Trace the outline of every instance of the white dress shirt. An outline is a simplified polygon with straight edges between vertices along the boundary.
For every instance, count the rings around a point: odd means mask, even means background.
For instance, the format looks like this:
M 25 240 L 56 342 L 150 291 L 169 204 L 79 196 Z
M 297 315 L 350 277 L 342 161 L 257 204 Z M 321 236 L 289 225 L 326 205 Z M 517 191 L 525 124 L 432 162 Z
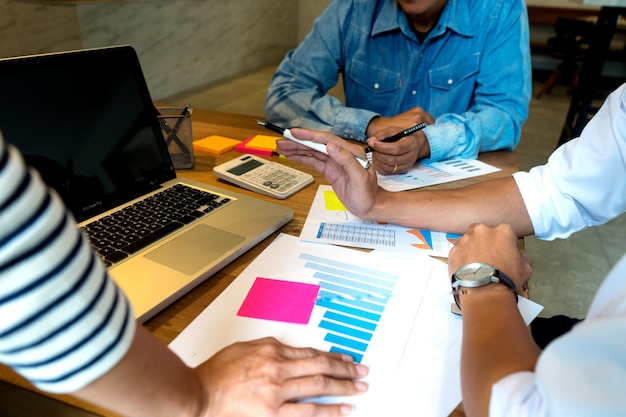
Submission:
M 489 416 L 521 417 L 562 416 L 598 417 L 626 416 L 626 396 L 623 392 L 626 381 L 626 256 L 624 256 L 607 277 L 596 294 L 585 320 L 563 336 L 552 342 L 541 354 L 534 372 L 518 372 L 505 377 L 492 386 Z M 514 175 L 531 218 L 536 235 L 544 239 L 564 238 L 586 227 L 602 224 L 622 214 L 626 209 L 626 83 L 609 96 L 603 106 L 578 138 L 566 143 L 554 152 L 546 165 Z

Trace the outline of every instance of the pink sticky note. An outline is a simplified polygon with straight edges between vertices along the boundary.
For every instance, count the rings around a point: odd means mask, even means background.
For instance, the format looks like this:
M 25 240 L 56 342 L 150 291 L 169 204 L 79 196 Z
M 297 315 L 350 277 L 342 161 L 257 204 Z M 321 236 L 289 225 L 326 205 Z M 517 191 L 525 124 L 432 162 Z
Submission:
M 237 315 L 247 317 L 301 324 L 308 324 L 319 290 L 319 285 L 264 278 L 257 277 L 240 308 Z

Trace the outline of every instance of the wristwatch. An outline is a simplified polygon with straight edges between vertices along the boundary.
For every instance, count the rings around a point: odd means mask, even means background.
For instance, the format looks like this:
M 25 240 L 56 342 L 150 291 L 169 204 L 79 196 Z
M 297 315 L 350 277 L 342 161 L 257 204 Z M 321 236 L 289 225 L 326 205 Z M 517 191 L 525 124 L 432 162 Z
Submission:
M 503 284 L 512 290 L 517 301 L 517 291 L 515 283 L 507 276 L 503 272 L 488 264 L 484 263 L 475 262 L 463 266 L 453 273 L 451 278 L 452 284 L 452 290 L 457 307 L 461 309 L 459 297 L 459 287 L 474 288 L 481 287 L 493 283 L 499 283 Z

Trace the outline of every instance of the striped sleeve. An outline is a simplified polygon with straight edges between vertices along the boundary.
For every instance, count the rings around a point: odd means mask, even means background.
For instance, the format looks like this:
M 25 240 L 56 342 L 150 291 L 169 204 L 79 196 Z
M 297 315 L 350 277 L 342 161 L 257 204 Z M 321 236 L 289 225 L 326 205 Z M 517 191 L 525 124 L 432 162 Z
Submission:
M 87 385 L 104 374 L 120 361 L 130 347 L 136 326 L 133 313 L 129 303 L 122 292 L 108 276 L 105 267 L 94 255 L 88 243 L 56 193 L 48 191 L 36 172 L 27 169 L 17 150 L 4 142 L 0 136 L 0 361 L 21 374 L 40 389 L 51 392 L 73 392 Z

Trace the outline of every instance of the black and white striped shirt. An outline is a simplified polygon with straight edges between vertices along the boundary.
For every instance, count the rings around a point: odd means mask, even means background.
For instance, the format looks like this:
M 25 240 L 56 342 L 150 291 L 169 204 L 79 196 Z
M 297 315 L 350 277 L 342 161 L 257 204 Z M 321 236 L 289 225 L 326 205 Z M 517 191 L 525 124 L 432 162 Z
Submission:
M 42 390 L 53 392 L 73 392 L 103 375 L 123 357 L 132 342 L 136 325 L 131 307 L 123 293 L 108 276 L 105 268 L 93 254 L 89 245 L 56 193 L 49 191 L 36 172 L 27 169 L 17 150 L 7 144 L 0 136 L 0 362 L 7 364 Z

